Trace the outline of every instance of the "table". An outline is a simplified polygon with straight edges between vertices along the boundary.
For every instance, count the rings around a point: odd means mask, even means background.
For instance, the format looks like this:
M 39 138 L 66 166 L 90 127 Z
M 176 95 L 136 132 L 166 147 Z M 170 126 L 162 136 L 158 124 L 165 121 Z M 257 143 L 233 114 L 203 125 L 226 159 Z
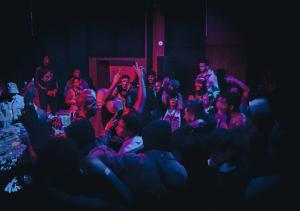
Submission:
M 8 127 L 2 128 L 0 130 L 0 179 L 1 179 L 0 183 L 1 191 L 3 191 L 3 186 L 6 181 L 7 181 L 7 177 L 10 177 L 10 172 L 23 161 L 24 155 L 27 148 L 26 142 L 26 138 L 28 138 L 28 135 L 25 128 L 24 128 L 22 124 L 18 123 L 14 125 L 9 125 Z

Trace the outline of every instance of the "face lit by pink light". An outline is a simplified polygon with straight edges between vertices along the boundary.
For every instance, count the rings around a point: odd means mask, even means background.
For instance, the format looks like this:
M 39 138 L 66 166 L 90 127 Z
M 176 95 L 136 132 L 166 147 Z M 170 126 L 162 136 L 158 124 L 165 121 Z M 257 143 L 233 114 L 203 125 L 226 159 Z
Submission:
M 199 66 L 200 72 L 203 72 L 207 70 L 207 64 L 205 63 L 199 63 Z
M 80 80 L 76 78 L 76 79 L 73 80 L 72 84 L 73 88 L 77 88 L 77 90 L 80 86 Z
M 149 84 L 153 84 L 155 80 L 155 76 L 153 75 L 148 75 L 147 78 Z
M 129 79 L 126 77 L 125 77 L 121 79 L 121 85 L 122 89 L 127 90 L 129 87 Z
M 78 69 L 74 69 L 73 73 L 73 77 L 76 78 L 80 78 L 81 77 L 81 73 L 80 69 L 76 68 Z
M 216 106 L 217 111 L 219 111 L 223 113 L 226 113 L 228 110 L 228 106 L 227 99 L 224 97 L 221 96 L 217 99 Z
M 203 83 L 198 81 L 195 81 L 194 86 L 196 91 L 200 91 L 202 89 L 203 85 Z
M 47 71 L 42 78 L 42 81 L 47 82 L 51 81 L 53 77 L 53 73 L 51 71 Z
M 160 90 L 162 86 L 161 85 L 161 81 L 160 83 L 159 81 L 155 83 L 155 87 L 154 88 L 156 93 L 160 91 L 158 90 Z
M 176 107 L 178 102 L 178 98 L 177 97 L 173 97 L 169 99 L 169 105 L 171 109 L 177 108 Z

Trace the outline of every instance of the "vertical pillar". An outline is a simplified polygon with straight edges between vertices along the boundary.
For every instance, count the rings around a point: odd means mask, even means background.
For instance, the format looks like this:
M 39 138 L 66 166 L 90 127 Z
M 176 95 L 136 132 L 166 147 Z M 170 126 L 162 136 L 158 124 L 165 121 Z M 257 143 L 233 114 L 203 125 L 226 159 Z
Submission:
M 153 57 L 152 62 L 153 70 L 156 71 L 157 71 L 157 58 L 160 56 L 164 56 L 165 54 L 165 18 L 163 14 L 161 12 L 159 8 L 157 8 L 154 10 L 153 19 Z

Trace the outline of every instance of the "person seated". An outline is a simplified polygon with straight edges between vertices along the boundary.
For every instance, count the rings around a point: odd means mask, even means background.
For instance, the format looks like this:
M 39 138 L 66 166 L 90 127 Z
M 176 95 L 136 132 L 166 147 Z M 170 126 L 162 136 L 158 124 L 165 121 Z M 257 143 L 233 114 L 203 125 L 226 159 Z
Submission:
M 76 78 L 73 78 L 71 82 L 72 83 L 72 87 L 68 89 L 67 94 L 66 92 L 65 102 L 68 106 L 69 104 L 69 110 L 72 112 L 76 112 L 78 109 L 78 107 L 76 103 L 76 100 L 79 95 L 81 90 L 80 89 L 80 79 Z
M 81 72 L 79 68 L 75 68 L 72 75 L 72 78 L 68 80 L 65 86 L 64 91 L 64 96 L 66 96 L 67 92 L 71 87 L 72 89 L 72 80 L 76 78 L 77 79 L 79 79 L 79 90 L 82 90 L 90 88 L 89 85 L 86 80 L 82 79 L 81 76 Z
M 17 86 L 14 82 L 11 82 L 7 83 L 0 102 L 0 126 L 2 127 L 6 127 L 19 121 L 19 117 L 23 114 L 21 112 L 24 107 L 24 97 L 20 95 L 19 96 L 19 91 Z

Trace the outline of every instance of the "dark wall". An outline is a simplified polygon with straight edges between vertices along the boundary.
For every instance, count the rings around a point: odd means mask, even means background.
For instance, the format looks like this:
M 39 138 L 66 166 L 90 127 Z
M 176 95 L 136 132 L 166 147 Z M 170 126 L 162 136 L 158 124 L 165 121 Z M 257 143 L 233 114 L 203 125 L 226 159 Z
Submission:
M 79 67 L 82 71 L 83 77 L 88 77 L 88 57 L 145 57 L 145 10 L 149 12 L 156 1 L 138 1 L 130 0 L 126 2 L 115 0 L 105 2 L 101 1 L 64 1 L 54 0 L 48 1 L 26 0 L 16 7 L 17 2 L 11 4 L 7 9 L 9 14 L 8 25 L 15 29 L 8 32 L 9 41 L 7 46 L 11 51 L 10 57 L 11 69 L 10 74 L 7 78 L 21 83 L 32 78 L 35 67 L 41 62 L 43 54 L 50 54 L 51 63 L 57 74 L 59 81 L 63 85 L 70 76 L 74 67 Z M 188 88 L 187 82 L 194 77 L 198 58 L 204 55 L 204 1 L 197 1 L 187 0 L 184 4 L 168 0 L 159 2 L 166 17 L 166 55 L 176 62 L 174 69 L 170 70 L 176 78 L 182 82 L 182 87 Z M 148 41 L 150 44 L 152 27 L 148 27 Z M 151 17 L 148 17 L 148 24 L 151 24 Z M 31 9 L 33 16 L 32 22 L 30 16 Z M 148 50 L 148 57 L 152 52 Z
M 30 34 L 29 15 L 27 6 L 26 2 L 20 1 L 17 5 L 17 1 L 12 0 L 1 3 L 0 15 L 1 25 L 1 34 L 0 38 L 1 48 L 1 56 L 2 54 L 1 63 L 1 74 L 0 79 L 6 81 L 4 80 L 12 79 L 16 80 L 20 78 L 21 74 L 16 74 L 18 67 L 18 61 L 26 63 L 28 60 L 24 58 L 20 59 L 24 53 L 24 49 L 30 48 Z
M 12 58 L 6 63 L 11 65 L 10 74 L 4 77 L 18 82 L 22 82 L 32 78 L 35 67 L 41 63 L 42 57 L 45 53 L 49 54 L 52 66 L 56 72 L 59 80 L 63 84 L 69 78 L 74 67 L 79 67 L 82 71 L 83 77 L 88 77 L 88 58 L 92 56 L 99 57 L 144 57 L 144 52 L 145 2 L 131 1 L 124 2 L 115 0 L 107 2 L 97 1 L 66 1 L 52 0 L 50 1 L 26 0 L 16 6 L 17 2 L 13 2 L 6 7 L 8 15 L 7 23 L 8 27 L 6 40 L 7 44 L 6 50 L 8 58 Z M 33 18 L 31 22 L 30 15 L 31 7 L 32 9 Z
M 204 1 L 192 1 L 188 0 L 184 2 L 168 1 L 164 5 L 165 23 L 166 27 L 165 32 L 165 41 L 166 51 L 165 55 L 168 57 L 167 61 L 176 62 L 176 65 L 168 65 L 177 68 L 167 71 L 172 72 L 172 76 L 179 80 L 181 84 L 182 91 L 185 92 L 193 88 L 193 83 L 191 83 L 194 79 L 198 70 L 197 69 L 197 61 L 204 56 L 205 48 L 205 12 Z

